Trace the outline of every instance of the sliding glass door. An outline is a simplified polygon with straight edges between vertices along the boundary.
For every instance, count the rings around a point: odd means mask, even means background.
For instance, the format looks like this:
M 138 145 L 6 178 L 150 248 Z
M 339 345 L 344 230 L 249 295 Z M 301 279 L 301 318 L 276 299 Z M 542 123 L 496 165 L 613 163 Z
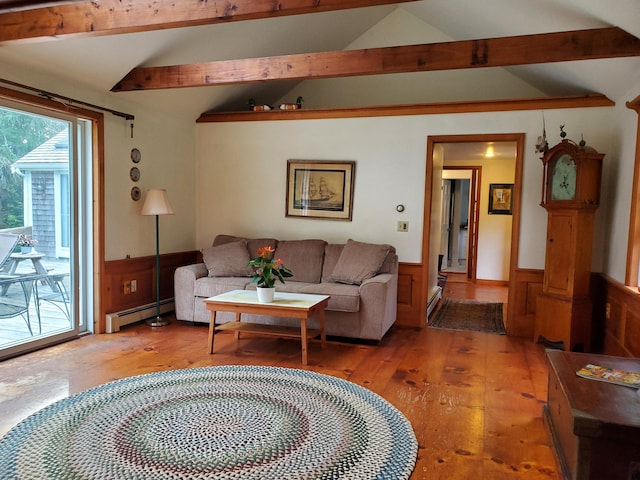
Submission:
M 91 318 L 92 266 L 92 214 L 91 201 L 92 171 L 92 122 L 70 116 L 15 104 L 2 100 L 0 104 L 0 359 L 76 336 L 88 328 L 85 318 Z

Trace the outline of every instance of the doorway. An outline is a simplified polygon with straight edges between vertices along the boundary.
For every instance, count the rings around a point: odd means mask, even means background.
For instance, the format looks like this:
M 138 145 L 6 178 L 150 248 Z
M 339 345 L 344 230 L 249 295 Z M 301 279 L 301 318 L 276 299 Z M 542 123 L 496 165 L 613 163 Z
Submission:
M 462 167 L 449 167 L 445 165 L 442 174 L 442 220 L 440 250 L 438 265 L 439 273 L 463 274 L 465 278 L 472 280 L 476 278 L 478 218 L 478 188 L 481 176 L 481 167 L 476 166 Z
M 507 286 L 510 300 L 514 290 L 511 283 L 516 277 L 519 241 L 524 134 L 478 134 L 427 137 L 427 162 L 425 190 L 425 225 L 431 225 L 431 229 L 425 229 L 423 241 L 423 280 L 427 290 L 427 299 L 432 298 L 432 290 L 440 282 L 438 267 L 441 242 L 444 236 L 441 231 L 443 222 L 442 217 L 443 174 L 447 168 L 469 168 L 473 166 L 482 167 L 482 178 L 478 180 L 476 193 L 477 205 L 474 213 L 479 217 L 475 225 L 478 230 L 474 253 L 477 261 L 474 266 L 476 273 L 474 278 L 464 281 L 492 285 Z M 512 207 L 509 215 L 492 215 L 488 207 L 490 184 L 512 184 Z M 508 301 L 505 318 L 505 324 L 509 333 L 508 317 L 510 308 L 516 303 Z M 509 150 L 508 168 L 504 160 L 504 147 Z M 467 253 L 467 262 L 473 257 Z
M 94 124 L 90 119 L 2 99 L 0 103 L 0 126 L 17 125 L 22 128 L 4 129 L 6 146 L 11 154 L 0 159 L 5 172 L 3 187 L 0 191 L 0 204 L 14 207 L 0 212 L 0 232 L 4 241 L 1 266 L 0 311 L 0 359 L 16 355 L 75 337 L 91 329 L 88 319 L 92 318 L 93 262 L 92 235 L 94 220 L 91 204 L 94 175 Z

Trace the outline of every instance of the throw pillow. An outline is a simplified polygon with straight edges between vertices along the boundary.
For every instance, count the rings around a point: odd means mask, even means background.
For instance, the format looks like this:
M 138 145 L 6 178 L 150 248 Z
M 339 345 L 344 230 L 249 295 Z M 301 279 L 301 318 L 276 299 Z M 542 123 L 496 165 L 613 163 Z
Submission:
M 359 242 L 349 239 L 345 245 L 331 276 L 331 280 L 335 282 L 342 283 L 359 285 L 365 280 L 376 275 L 380 269 L 387 255 L 392 248 L 390 245 L 382 244 L 372 244 Z
M 324 240 L 310 239 L 300 240 L 279 241 L 275 253 L 275 258 L 281 259 L 284 265 L 292 271 L 293 275 L 289 280 L 301 282 L 314 283 L 319 283 L 321 279 L 324 251 L 326 243 Z
M 250 259 L 246 240 L 238 240 L 232 242 L 206 248 L 202 250 L 203 259 L 208 271 L 209 277 L 231 277 L 229 276 L 242 277 L 248 276 L 252 273 L 247 265 Z

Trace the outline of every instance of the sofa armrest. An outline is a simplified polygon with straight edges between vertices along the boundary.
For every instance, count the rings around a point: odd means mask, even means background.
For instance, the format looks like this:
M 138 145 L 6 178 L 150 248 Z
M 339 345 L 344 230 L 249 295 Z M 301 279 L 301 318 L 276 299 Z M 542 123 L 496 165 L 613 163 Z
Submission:
M 379 283 L 388 283 L 392 281 L 394 276 L 393 274 L 389 273 L 382 273 L 370 278 L 363 281 L 360 287 L 362 288 L 370 284 Z
M 208 271 L 204 263 L 178 267 L 175 271 L 174 278 L 174 294 L 176 319 L 186 321 L 193 321 L 194 315 L 194 301 L 195 283 L 198 278 L 207 277 Z
M 370 338 L 381 339 L 396 320 L 397 312 L 397 285 L 398 277 L 397 273 L 384 273 L 375 276 L 364 281 L 360 287 L 361 307 L 361 324 L 363 329 L 362 338 Z

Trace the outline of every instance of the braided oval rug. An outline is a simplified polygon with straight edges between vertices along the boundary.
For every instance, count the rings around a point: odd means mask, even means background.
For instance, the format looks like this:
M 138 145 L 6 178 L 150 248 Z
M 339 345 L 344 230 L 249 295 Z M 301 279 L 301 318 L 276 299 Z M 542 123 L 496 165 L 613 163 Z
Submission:
M 409 421 L 395 407 L 371 391 L 342 379 L 303 370 L 276 367 L 222 366 L 168 371 L 130 377 L 105 384 L 56 402 L 23 420 L 0 440 L 0 478 L 34 480 L 151 479 L 155 480 L 196 479 L 406 479 L 412 474 L 417 454 L 417 441 Z

